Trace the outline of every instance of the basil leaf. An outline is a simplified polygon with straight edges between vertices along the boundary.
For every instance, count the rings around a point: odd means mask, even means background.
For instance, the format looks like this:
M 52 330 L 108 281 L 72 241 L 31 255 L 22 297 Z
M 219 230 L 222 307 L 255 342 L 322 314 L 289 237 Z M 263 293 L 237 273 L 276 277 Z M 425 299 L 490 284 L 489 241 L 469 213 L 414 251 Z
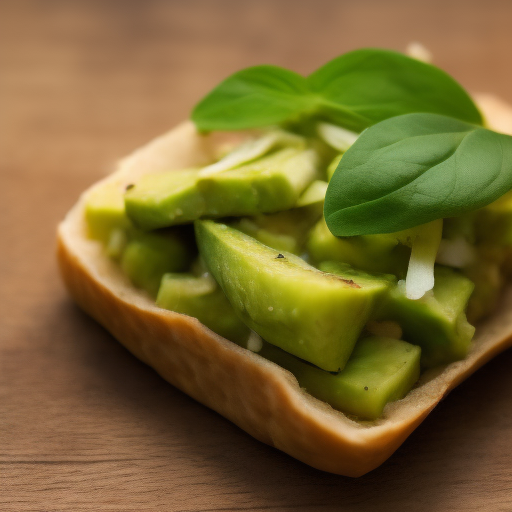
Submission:
M 209 93 L 194 109 L 192 113 L 192 119 L 200 131 L 221 130 L 235 130 L 279 124 L 298 117 L 305 112 L 314 108 L 315 100 L 309 92 L 305 78 L 294 72 L 274 66 L 254 66 L 240 71 L 230 76 Z
M 342 158 L 328 186 L 324 207 L 326 222 L 332 233 L 338 236 L 347 236 L 396 232 L 441 218 L 457 216 L 484 206 L 494 201 L 512 188 L 512 137 L 447 117 L 434 114 L 409 114 L 385 120 L 365 130 Z
M 482 124 L 481 114 L 465 90 L 452 78 L 439 68 L 396 52 L 378 49 L 361 49 L 340 56 L 319 69 L 307 78 L 309 89 L 321 98 L 320 112 L 330 120 L 347 128 L 358 131 L 387 118 L 409 113 L 422 112 L 442 114 L 475 124 Z
M 428 112 L 446 115 L 475 124 L 482 124 L 482 117 L 472 100 L 459 84 L 442 70 L 396 52 L 377 49 L 363 49 L 351 52 L 334 59 L 307 78 L 288 70 L 274 66 L 256 66 L 238 72 L 226 79 L 205 97 L 193 110 L 192 119 L 200 131 L 245 129 L 297 121 L 302 118 L 313 117 L 329 120 L 351 130 L 359 131 L 384 119 L 412 112 Z

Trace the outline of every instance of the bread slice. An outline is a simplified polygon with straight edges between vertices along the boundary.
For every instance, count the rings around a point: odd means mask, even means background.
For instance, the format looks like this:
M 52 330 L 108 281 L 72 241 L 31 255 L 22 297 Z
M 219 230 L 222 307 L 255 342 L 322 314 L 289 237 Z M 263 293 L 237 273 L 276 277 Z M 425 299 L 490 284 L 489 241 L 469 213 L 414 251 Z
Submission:
M 304 392 L 292 374 L 273 363 L 215 334 L 194 318 L 158 308 L 146 294 L 132 286 L 116 264 L 106 257 L 99 243 L 87 238 L 84 217 L 84 202 L 87 190 L 58 227 L 58 258 L 63 279 L 74 300 L 137 357 L 152 367 L 166 380 L 195 399 L 226 417 L 258 440 L 273 446 L 318 469 L 352 477 L 360 476 L 377 467 L 389 457 L 447 393 L 495 355 L 512 345 L 512 288 L 506 291 L 498 311 L 487 321 L 478 326 L 470 354 L 464 360 L 425 372 L 417 385 L 404 399 L 387 405 L 381 418 L 373 422 L 357 422 Z M 145 173 L 204 164 L 216 148 L 226 140 L 221 133 L 206 137 L 198 135 L 190 122 L 186 122 L 121 161 L 116 172 L 102 181 L 115 181 L 121 186 L 127 185 Z M 512 133 L 512 109 L 493 96 L 480 96 L 477 100 L 490 125 L 503 132 Z

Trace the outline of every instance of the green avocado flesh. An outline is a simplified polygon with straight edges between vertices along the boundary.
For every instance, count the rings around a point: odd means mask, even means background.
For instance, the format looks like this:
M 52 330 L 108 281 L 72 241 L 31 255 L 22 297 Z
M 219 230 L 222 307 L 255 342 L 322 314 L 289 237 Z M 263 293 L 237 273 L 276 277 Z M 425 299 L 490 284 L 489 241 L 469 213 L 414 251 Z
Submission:
M 146 290 L 151 296 L 156 297 L 163 274 L 170 272 L 178 272 L 187 270 L 194 255 L 195 251 L 188 240 L 185 228 L 177 228 L 163 232 L 145 233 L 135 228 L 126 216 L 123 197 L 123 190 L 118 183 L 110 182 L 101 185 L 92 190 L 87 196 L 85 206 L 85 218 L 88 229 L 88 234 L 91 238 L 101 240 L 106 247 L 107 254 L 114 259 L 120 261 L 121 268 L 135 286 Z
M 306 206 L 314 204 L 321 204 L 323 205 L 328 184 L 326 181 L 320 180 L 316 180 L 312 182 L 298 199 L 296 205 L 298 207 Z
M 482 209 L 478 213 L 476 220 L 476 234 L 479 239 L 488 243 L 498 244 L 507 247 L 512 247 L 512 192 L 509 192 L 493 203 Z
M 467 354 L 475 329 L 466 319 L 465 310 L 474 288 L 474 284 L 469 279 L 458 272 L 445 267 L 436 267 L 434 289 L 419 300 L 411 300 L 406 297 L 402 286 L 398 286 L 391 290 L 379 314 L 380 319 L 389 319 L 397 321 L 402 328 L 404 338 L 422 348 L 422 366 L 429 367 L 447 363 L 464 358 Z
M 475 329 L 471 323 L 494 311 L 506 273 L 512 274 L 512 222 L 512 194 L 465 216 L 444 220 L 443 237 L 434 269 L 435 287 L 418 300 L 407 299 L 404 289 L 416 228 L 397 233 L 339 238 L 331 234 L 322 215 L 326 184 L 342 157 L 312 138 L 292 137 L 301 141 L 293 144 L 281 134 L 270 148 L 257 141 L 248 146 L 251 157 L 241 161 L 245 148 L 214 165 L 145 175 L 127 187 L 117 182 L 99 184 L 85 197 L 85 220 L 89 237 L 102 243 L 106 255 L 117 262 L 133 285 L 146 291 L 159 307 L 193 317 L 219 335 L 253 351 L 291 371 L 303 389 L 333 407 L 362 420 L 373 420 L 382 415 L 386 403 L 404 397 L 419 377 L 420 369 L 449 363 L 466 357 Z M 254 147 L 264 149 L 254 157 Z M 231 217 L 218 222 L 211 218 Z M 192 223 L 195 231 L 195 243 L 192 239 Z
M 405 295 L 404 282 L 389 288 L 385 299 L 375 311 L 372 317 L 381 320 L 394 320 L 402 327 L 404 339 L 422 348 L 422 366 L 429 367 L 450 362 L 466 357 L 475 329 L 466 319 L 465 310 L 475 285 L 467 277 L 449 268 L 436 266 L 435 271 L 435 284 L 433 290 L 420 299 L 416 300 L 408 299 Z M 324 271 L 347 276 L 347 265 L 337 262 L 324 262 L 319 266 Z
M 270 214 L 262 214 L 251 217 L 245 217 L 230 224 L 237 229 L 256 239 L 263 244 L 278 250 L 290 252 L 298 255 L 304 252 L 307 234 L 311 228 L 318 220 L 322 215 L 322 210 L 315 203 L 307 206 Z
M 472 324 L 492 313 L 495 309 L 499 300 L 504 281 L 502 274 L 502 268 L 507 262 L 506 254 L 501 250 L 494 251 L 492 247 L 482 247 L 479 251 L 479 259 L 477 263 L 471 265 L 464 270 L 464 275 L 473 282 L 475 287 L 468 304 L 467 311 L 467 315 L 468 319 Z M 508 271 L 505 267 L 504 272 Z
M 168 273 L 163 276 L 156 300 L 156 305 L 166 309 L 194 317 L 213 331 L 229 340 L 241 345 L 246 342 L 251 330 L 240 320 L 222 291 L 215 281 L 209 276 L 196 277 L 191 274 L 181 273 Z
M 385 405 L 389 402 L 403 398 L 410 390 L 419 378 L 421 349 L 404 341 L 378 337 L 361 338 L 356 344 L 348 362 L 342 371 L 335 374 L 323 371 L 269 344 L 264 344 L 259 354 L 288 370 L 297 378 L 300 386 L 313 396 L 328 403 L 333 407 L 363 419 L 372 420 L 381 416 Z
M 173 171 L 142 177 L 125 195 L 126 212 L 134 224 L 145 230 L 150 230 L 182 223 L 188 223 L 203 216 L 216 217 L 253 215 L 290 209 L 294 206 L 303 190 L 315 179 L 318 171 L 318 159 L 314 151 L 294 148 L 287 148 L 275 152 L 261 159 L 234 169 L 211 175 L 202 175 L 200 170 Z
M 330 181 L 340 162 L 343 155 L 339 154 L 333 159 L 327 168 L 327 177 L 328 181 Z
M 338 371 L 344 367 L 376 301 L 381 298 L 390 285 L 389 280 L 336 276 L 319 271 L 291 253 L 279 253 L 243 233 L 224 224 L 206 220 L 196 222 L 196 238 L 200 253 L 210 271 L 223 290 L 235 311 L 246 324 L 267 341 L 327 371 Z
M 147 175 L 138 180 L 131 189 L 126 192 L 124 199 L 127 214 L 136 226 L 147 231 L 181 223 L 188 223 L 204 213 L 206 209 L 205 201 L 197 187 L 199 169 L 190 169 L 179 171 L 173 171 Z
M 162 277 L 165 273 L 185 271 L 189 266 L 194 253 L 180 234 L 173 232 L 165 233 L 139 233 L 129 241 L 122 255 L 120 263 L 122 269 L 134 285 L 147 291 L 151 296 L 156 297 Z
M 359 236 L 343 238 L 335 237 L 329 230 L 323 217 L 310 232 L 306 247 L 314 263 L 318 264 L 324 261 L 338 261 L 346 263 L 365 271 L 370 272 L 392 273 L 405 276 L 411 249 L 399 243 L 398 235 L 392 234 Z
M 91 238 L 100 240 L 105 243 L 109 243 L 111 232 L 115 229 L 125 230 L 130 228 L 131 224 L 126 215 L 124 206 L 123 191 L 118 183 L 106 183 L 96 187 L 88 194 L 85 206 L 85 216 L 88 229 L 88 234 Z

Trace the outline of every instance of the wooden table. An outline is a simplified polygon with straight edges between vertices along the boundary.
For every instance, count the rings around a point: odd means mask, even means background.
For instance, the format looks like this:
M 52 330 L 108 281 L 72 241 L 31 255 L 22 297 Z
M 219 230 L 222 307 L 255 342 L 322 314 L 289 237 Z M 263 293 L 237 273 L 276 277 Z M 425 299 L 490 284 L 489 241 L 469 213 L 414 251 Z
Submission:
M 273 63 L 307 73 L 339 53 L 362 46 L 381 46 L 403 50 L 409 41 L 421 41 L 435 54 L 436 62 L 473 91 L 495 92 L 512 103 L 512 2 L 499 0 L 475 1 L 432 0 L 421 5 L 403 1 L 260 0 L 256 1 L 0 1 L 0 163 L 0 244 L 0 511 L 67 511 L 308 510 L 391 511 L 412 510 L 512 511 L 512 351 L 505 352 L 451 394 L 385 465 L 362 478 L 351 479 L 318 472 L 254 440 L 226 420 L 174 389 L 132 356 L 70 301 L 59 279 L 54 258 L 55 226 L 83 189 L 113 168 L 114 160 L 186 118 L 195 101 L 230 72 L 252 64 Z

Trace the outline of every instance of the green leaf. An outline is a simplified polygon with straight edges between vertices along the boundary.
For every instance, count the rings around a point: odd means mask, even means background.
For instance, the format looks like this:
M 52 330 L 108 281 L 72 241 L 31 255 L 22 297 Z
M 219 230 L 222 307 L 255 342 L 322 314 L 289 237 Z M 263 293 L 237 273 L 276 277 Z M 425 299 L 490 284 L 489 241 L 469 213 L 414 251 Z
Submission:
M 482 124 L 482 117 L 472 100 L 460 85 L 442 70 L 396 52 L 377 49 L 362 49 L 345 54 L 331 61 L 307 78 L 288 70 L 274 66 L 256 66 L 237 72 L 222 82 L 197 105 L 192 114 L 192 119 L 200 131 L 246 129 L 299 121 L 305 117 L 328 120 L 351 130 L 359 131 L 389 117 L 416 112 L 428 112 L 446 115 L 475 124 Z
M 305 78 L 294 72 L 274 66 L 254 66 L 240 71 L 227 78 L 205 97 L 194 109 L 192 113 L 192 119 L 200 131 L 221 130 L 234 130 L 267 126 L 281 123 L 298 117 L 302 114 L 314 108 L 315 98 L 310 95 Z
M 447 117 L 434 114 L 409 114 L 386 120 L 367 129 L 344 155 L 329 184 L 324 205 L 324 213 L 328 227 L 335 236 L 347 236 L 396 232 L 441 218 L 453 217 L 482 207 L 492 202 L 512 188 L 512 137 Z
M 307 79 L 310 90 L 321 98 L 320 112 L 331 121 L 353 130 L 360 131 L 369 126 L 388 118 L 409 113 L 422 112 L 442 114 L 475 124 L 482 124 L 481 114 L 465 90 L 452 78 L 439 68 L 396 52 L 378 49 L 361 49 L 340 56 L 331 61 L 311 75 Z

